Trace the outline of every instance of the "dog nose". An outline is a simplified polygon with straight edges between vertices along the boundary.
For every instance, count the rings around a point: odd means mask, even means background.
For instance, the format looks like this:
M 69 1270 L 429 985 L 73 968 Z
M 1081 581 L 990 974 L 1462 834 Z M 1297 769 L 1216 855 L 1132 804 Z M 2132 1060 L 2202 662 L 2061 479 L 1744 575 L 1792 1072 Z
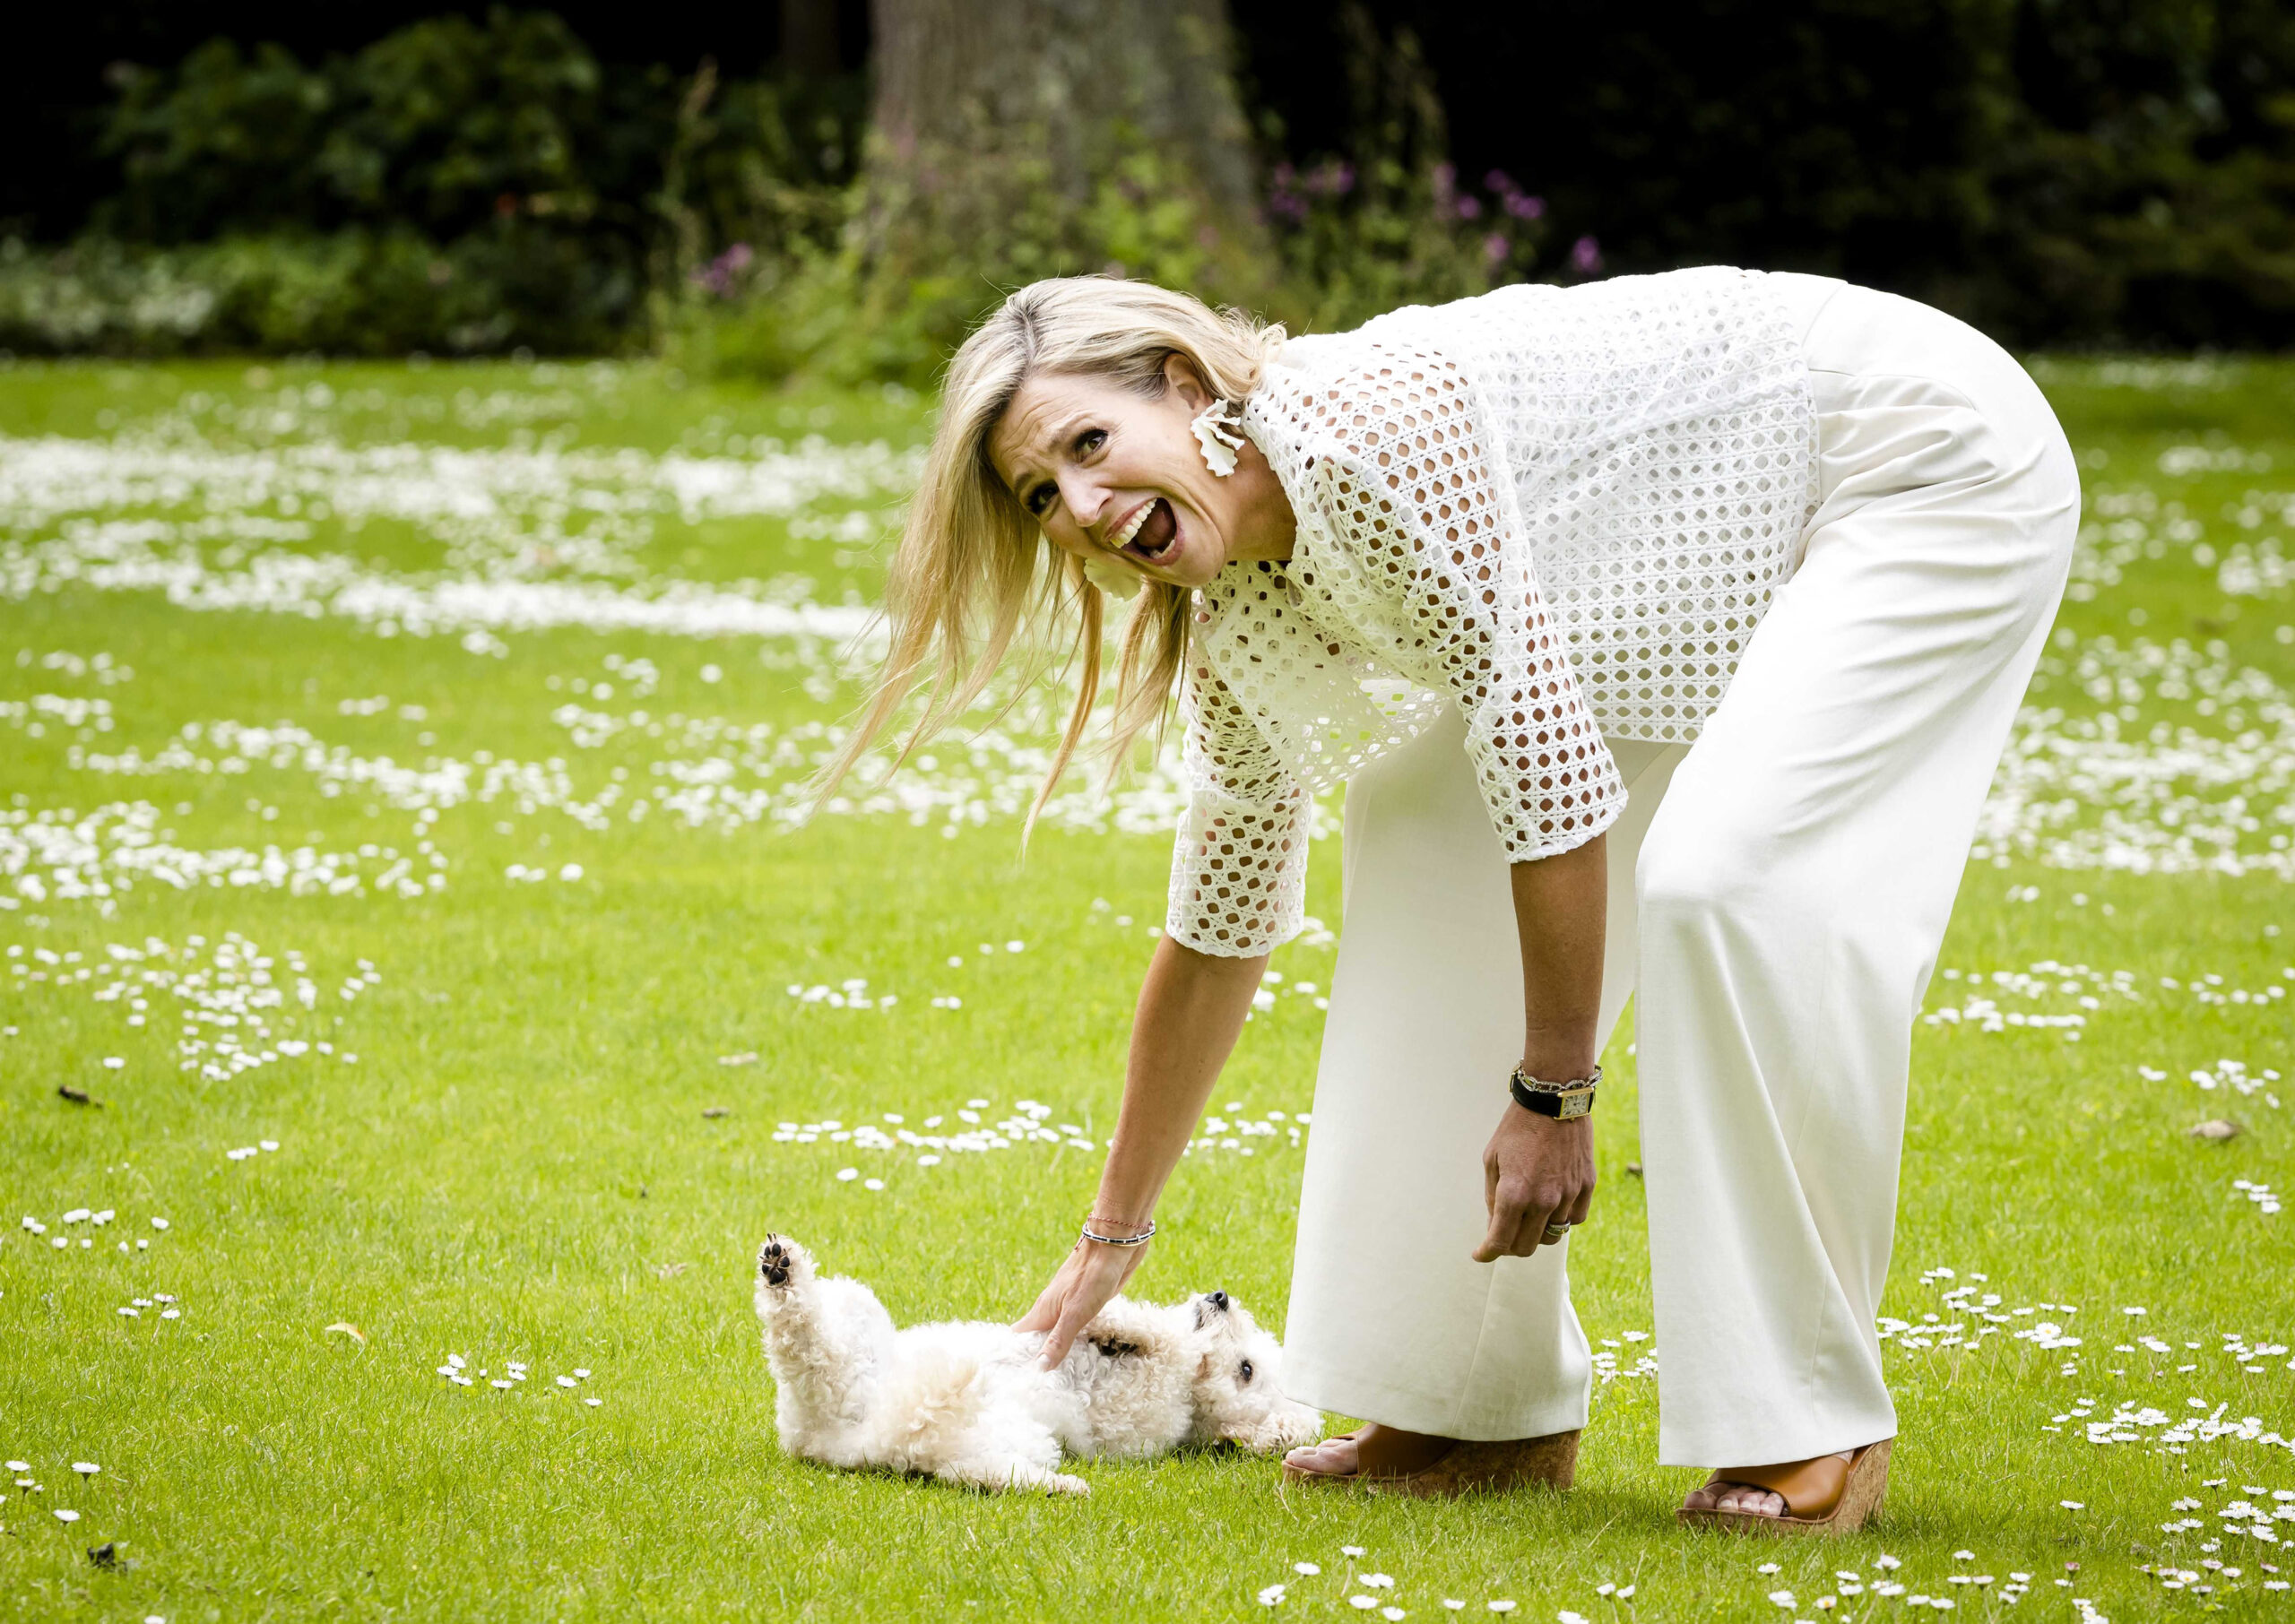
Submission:
M 1208 1300 L 1215 1309 L 1223 1312 L 1226 1310 L 1229 1301 L 1227 1294 L 1223 1291 L 1216 1291 L 1208 1295 Z

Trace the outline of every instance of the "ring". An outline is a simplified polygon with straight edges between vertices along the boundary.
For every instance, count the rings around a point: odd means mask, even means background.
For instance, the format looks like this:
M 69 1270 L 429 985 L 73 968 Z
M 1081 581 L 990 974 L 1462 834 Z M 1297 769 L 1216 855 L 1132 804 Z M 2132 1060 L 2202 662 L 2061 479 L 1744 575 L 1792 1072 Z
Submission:
M 1563 1240 L 1568 1235 L 1572 1227 L 1568 1222 L 1546 1223 L 1542 1232 L 1542 1238 L 1545 1242 L 1555 1243 Z

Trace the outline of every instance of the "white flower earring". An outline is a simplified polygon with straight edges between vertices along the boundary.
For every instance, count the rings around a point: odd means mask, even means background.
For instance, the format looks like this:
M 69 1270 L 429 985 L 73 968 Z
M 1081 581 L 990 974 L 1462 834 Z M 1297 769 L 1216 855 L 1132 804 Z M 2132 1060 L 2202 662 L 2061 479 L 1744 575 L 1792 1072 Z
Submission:
M 1112 598 L 1128 600 L 1137 595 L 1140 585 L 1139 579 L 1130 572 L 1102 559 L 1088 559 L 1083 563 L 1083 574 L 1089 583 Z
M 1225 479 L 1234 471 L 1237 454 L 1245 443 L 1239 428 L 1241 419 L 1237 402 L 1217 399 L 1191 420 L 1191 428 L 1205 461 L 1215 476 Z

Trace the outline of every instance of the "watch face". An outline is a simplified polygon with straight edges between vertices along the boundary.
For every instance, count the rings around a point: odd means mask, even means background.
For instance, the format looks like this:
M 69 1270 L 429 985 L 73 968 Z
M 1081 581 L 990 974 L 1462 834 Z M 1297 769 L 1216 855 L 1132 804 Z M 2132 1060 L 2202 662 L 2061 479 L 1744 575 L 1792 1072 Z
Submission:
M 1563 1092 L 1557 1096 L 1560 1105 L 1558 1119 L 1567 1120 L 1589 1115 L 1593 1102 L 1593 1090 Z

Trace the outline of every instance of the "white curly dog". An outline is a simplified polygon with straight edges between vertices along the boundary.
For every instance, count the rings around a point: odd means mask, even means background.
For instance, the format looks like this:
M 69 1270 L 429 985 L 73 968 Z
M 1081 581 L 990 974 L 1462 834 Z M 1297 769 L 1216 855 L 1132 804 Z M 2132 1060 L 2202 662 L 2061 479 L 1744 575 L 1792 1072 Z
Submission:
M 1278 1343 L 1222 1291 L 1159 1308 L 1114 1298 L 1082 1334 L 1057 1369 L 1040 1368 L 1044 1336 L 988 1322 L 941 1322 L 898 1330 L 868 1286 L 844 1277 L 820 1277 L 806 1250 L 787 1238 L 769 1235 L 760 1249 L 755 1300 L 776 1393 L 776 1421 L 782 1446 L 792 1455 L 846 1469 L 878 1468 L 920 1473 L 973 1487 L 1087 1494 L 1084 1480 L 1058 1471 L 1062 1455 L 1142 1458 L 1187 1445 L 1234 1444 L 1255 1452 L 1277 1452 L 1321 1437 L 1321 1412 L 1281 1394 Z

